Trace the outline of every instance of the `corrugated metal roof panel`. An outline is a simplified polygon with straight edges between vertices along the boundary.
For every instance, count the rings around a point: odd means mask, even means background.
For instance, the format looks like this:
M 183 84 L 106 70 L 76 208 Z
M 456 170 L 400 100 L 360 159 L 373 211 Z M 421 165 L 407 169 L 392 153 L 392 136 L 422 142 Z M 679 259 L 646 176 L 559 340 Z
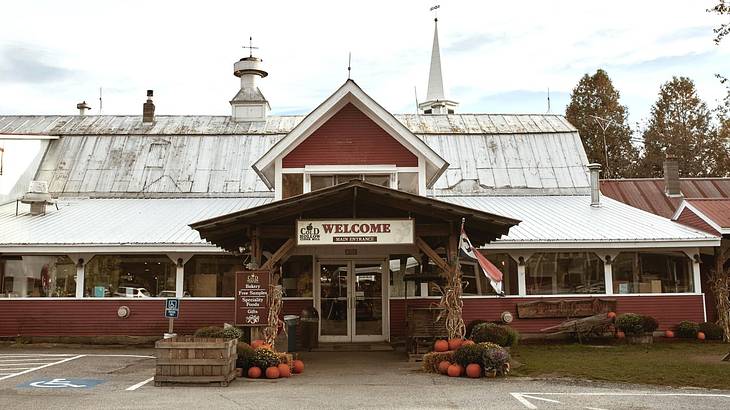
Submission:
M 601 207 L 590 207 L 590 196 L 479 196 L 459 197 L 439 197 L 439 199 L 460 205 L 520 220 L 519 225 L 511 228 L 509 234 L 494 242 L 493 247 L 499 247 L 499 243 L 526 242 L 550 243 L 557 242 L 601 242 L 606 243 L 625 242 L 686 241 L 715 239 L 712 235 L 689 228 L 670 220 L 604 197 Z
M 706 198 L 704 199 L 688 199 L 687 202 L 703 214 L 721 228 L 725 229 L 730 228 L 730 199 L 710 199 Z
M 79 199 L 59 200 L 58 210 L 50 206 L 46 215 L 31 216 L 27 205 L 20 204 L 20 215 L 15 216 L 15 202 L 0 207 L 0 245 L 70 245 L 93 244 L 123 245 L 180 244 L 205 244 L 196 231 L 189 228 L 188 224 L 202 220 L 261 205 L 270 202 L 271 198 L 252 197 L 248 198 L 133 199 Z

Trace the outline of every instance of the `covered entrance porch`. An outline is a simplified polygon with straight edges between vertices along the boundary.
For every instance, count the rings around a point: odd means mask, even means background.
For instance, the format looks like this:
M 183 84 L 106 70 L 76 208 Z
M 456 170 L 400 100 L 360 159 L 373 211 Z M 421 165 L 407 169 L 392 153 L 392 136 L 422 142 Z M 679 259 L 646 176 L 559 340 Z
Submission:
M 421 196 L 407 193 L 357 180 L 192 224 L 204 239 L 246 259 L 248 269 L 270 271 L 273 286 L 282 285 L 281 264 L 292 255 L 312 255 L 312 305 L 320 314 L 320 341 L 325 342 L 368 342 L 389 341 L 391 332 L 389 294 L 393 273 L 400 270 L 399 277 L 444 274 L 455 269 L 459 231 L 462 218 L 466 219 L 473 244 L 479 246 L 507 233 L 518 221 Z M 408 261 L 418 261 L 419 269 L 405 276 Z

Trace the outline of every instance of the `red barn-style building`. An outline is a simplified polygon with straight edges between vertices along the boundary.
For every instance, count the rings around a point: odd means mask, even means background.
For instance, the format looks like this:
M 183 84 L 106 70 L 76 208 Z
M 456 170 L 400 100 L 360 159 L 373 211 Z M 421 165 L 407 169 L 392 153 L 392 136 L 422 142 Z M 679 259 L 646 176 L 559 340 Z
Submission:
M 611 304 L 618 311 L 653 315 L 664 330 L 683 320 L 705 321 L 706 310 L 698 255 L 720 243 L 719 234 L 690 227 L 599 195 L 597 168 L 590 169 L 578 131 L 559 114 L 458 114 L 456 102 L 445 98 L 436 32 L 427 99 L 419 105 L 420 114 L 391 114 L 350 79 L 307 115 L 283 116 L 269 114 L 269 104 L 256 82 L 267 74 L 256 57 L 245 57 L 233 65 L 242 86 L 231 102 L 232 116 L 155 116 L 151 92 L 142 115 L 118 116 L 78 116 L 0 116 L 0 140 L 39 139 L 39 154 L 4 195 L 0 207 L 0 337 L 28 336 L 161 335 L 168 326 L 162 314 L 162 298 L 175 296 L 183 299 L 175 330 L 185 334 L 200 327 L 234 321 L 235 272 L 251 265 L 275 270 L 284 292 L 283 313 L 299 314 L 304 308 L 315 307 L 320 313 L 320 340 L 324 342 L 392 341 L 406 336 L 406 309 L 431 306 L 440 296 L 431 282 L 457 255 L 454 239 L 462 219 L 474 245 L 503 272 L 505 296 L 497 296 L 477 265 L 462 258 L 464 319 L 499 320 L 504 311 L 516 317 L 512 325 L 523 333 L 537 333 L 573 314 L 559 309 L 543 312 L 550 302 L 578 300 Z M 123 305 L 130 311 L 127 316 L 117 314 Z

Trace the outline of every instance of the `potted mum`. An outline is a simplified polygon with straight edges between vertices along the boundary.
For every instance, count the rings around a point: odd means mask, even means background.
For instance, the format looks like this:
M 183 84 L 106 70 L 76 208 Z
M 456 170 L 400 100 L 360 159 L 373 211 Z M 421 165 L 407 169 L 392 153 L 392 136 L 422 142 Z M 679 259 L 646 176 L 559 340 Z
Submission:
M 653 333 L 658 327 L 658 322 L 652 316 L 640 315 L 632 313 L 627 313 L 618 316 L 615 323 L 616 328 L 621 331 L 626 335 L 626 340 L 631 344 L 651 344 L 653 341 Z

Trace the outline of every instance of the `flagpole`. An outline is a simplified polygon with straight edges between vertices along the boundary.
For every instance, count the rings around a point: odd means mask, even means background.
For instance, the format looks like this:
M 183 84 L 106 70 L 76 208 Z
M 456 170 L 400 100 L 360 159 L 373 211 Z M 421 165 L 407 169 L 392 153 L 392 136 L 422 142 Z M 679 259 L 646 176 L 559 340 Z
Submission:
M 459 264 L 459 260 L 461 251 L 461 247 L 462 235 L 464 231 L 465 219 L 466 218 L 462 218 L 461 223 L 460 231 L 459 234 L 459 238 L 457 244 L 456 256 L 455 265 L 458 269 Z

